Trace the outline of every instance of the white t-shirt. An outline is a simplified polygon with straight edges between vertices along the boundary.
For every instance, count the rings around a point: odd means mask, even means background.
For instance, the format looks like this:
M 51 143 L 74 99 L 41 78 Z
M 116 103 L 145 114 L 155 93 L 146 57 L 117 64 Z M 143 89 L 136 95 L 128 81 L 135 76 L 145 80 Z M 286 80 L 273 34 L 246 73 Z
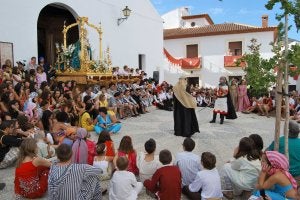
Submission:
M 158 94 L 158 98 L 162 101 L 167 99 L 166 93 L 164 92 L 162 92 Z
M 137 194 L 134 189 L 135 188 L 137 187 L 138 183 L 135 176 L 132 172 L 124 171 L 115 171 L 110 182 L 109 197 L 110 200 L 132 200 L 137 199 Z
M 189 190 L 192 192 L 197 192 L 201 189 L 202 189 L 201 194 L 201 199 L 206 200 L 209 198 L 222 198 L 223 196 L 221 189 L 221 182 L 219 174 L 216 168 L 215 168 L 211 170 L 203 169 L 204 170 L 198 172 L 196 177 L 194 181 L 189 185 Z
M 139 170 L 139 173 L 140 181 L 143 182 L 148 179 L 151 179 L 153 175 L 156 171 L 158 169 L 163 165 L 160 162 L 159 163 L 158 156 L 156 156 L 154 158 L 154 160 L 149 162 L 145 161 L 145 153 L 143 152 L 141 152 L 138 157 L 137 162 L 137 166 Z

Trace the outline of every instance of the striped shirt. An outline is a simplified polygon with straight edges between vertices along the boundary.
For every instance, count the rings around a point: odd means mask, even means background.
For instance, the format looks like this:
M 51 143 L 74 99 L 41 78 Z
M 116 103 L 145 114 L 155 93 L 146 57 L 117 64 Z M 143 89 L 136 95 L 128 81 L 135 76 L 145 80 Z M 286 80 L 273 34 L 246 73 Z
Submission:
M 94 200 L 98 200 L 102 198 L 102 195 L 100 185 L 100 181 L 98 176 L 101 172 L 101 169 L 98 169 L 86 164 L 71 164 L 66 166 L 52 165 L 51 167 L 48 180 L 48 195 L 49 193 L 48 200 L 79 200 L 85 199 Z
M 175 166 L 176 164 L 179 168 L 181 172 L 182 176 L 182 186 L 188 185 L 192 183 L 196 177 L 198 171 L 199 172 L 201 170 L 200 163 L 200 157 L 197 155 L 191 152 L 184 151 L 184 152 L 179 153 L 176 155 Z

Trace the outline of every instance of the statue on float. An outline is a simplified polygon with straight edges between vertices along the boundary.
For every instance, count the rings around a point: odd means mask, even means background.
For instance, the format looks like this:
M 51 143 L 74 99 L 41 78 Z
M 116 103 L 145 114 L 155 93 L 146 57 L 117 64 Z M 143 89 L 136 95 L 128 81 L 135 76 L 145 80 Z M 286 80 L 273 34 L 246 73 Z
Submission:
M 109 58 L 110 60 L 110 55 L 106 55 L 103 59 L 102 44 L 102 29 L 100 25 L 98 26 L 89 23 L 87 17 L 78 17 L 76 23 L 71 24 L 67 26 L 64 23 L 63 36 L 63 45 L 56 44 L 56 49 L 57 55 L 56 66 L 59 73 L 63 73 L 67 72 L 71 73 L 75 72 L 90 73 L 111 73 L 111 61 L 106 59 Z M 99 60 L 94 60 L 93 58 L 91 46 L 88 39 L 88 32 L 86 26 L 90 27 L 94 29 L 98 32 L 99 36 Z M 78 26 L 79 30 L 79 40 L 74 44 L 67 45 L 67 34 L 70 28 Z M 109 47 L 107 52 L 105 52 L 109 54 Z

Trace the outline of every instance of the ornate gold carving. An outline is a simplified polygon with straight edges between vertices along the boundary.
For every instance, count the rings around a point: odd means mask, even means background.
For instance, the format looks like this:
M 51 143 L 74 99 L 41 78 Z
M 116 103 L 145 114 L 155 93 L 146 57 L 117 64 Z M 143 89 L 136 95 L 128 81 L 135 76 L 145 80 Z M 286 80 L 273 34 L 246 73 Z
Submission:
M 67 26 L 66 26 L 64 22 L 63 32 L 62 30 L 63 36 L 63 50 L 66 50 L 68 48 L 67 43 L 67 34 L 69 30 L 70 29 L 75 26 L 79 27 L 80 52 L 79 56 L 80 64 L 80 68 L 79 72 L 86 73 L 108 73 L 112 71 L 107 69 L 111 64 L 110 55 L 109 55 L 104 59 L 103 60 L 102 39 L 102 33 L 103 35 L 101 24 L 97 26 L 88 22 L 88 18 L 86 17 L 78 17 L 76 23 L 71 24 Z M 87 37 L 87 31 L 86 26 L 90 27 L 97 31 L 97 32 L 99 36 L 99 61 L 92 60 L 89 50 L 88 51 L 89 43 Z M 71 63 L 67 63 L 61 59 L 59 55 L 61 52 L 59 48 L 60 47 L 56 47 L 57 51 L 58 57 L 57 57 L 58 73 L 61 73 L 60 69 L 60 65 L 64 63 L 65 72 L 63 73 L 72 73 L 77 72 L 72 68 L 73 67 L 68 65 Z M 106 53 L 107 54 L 109 54 L 109 47 Z

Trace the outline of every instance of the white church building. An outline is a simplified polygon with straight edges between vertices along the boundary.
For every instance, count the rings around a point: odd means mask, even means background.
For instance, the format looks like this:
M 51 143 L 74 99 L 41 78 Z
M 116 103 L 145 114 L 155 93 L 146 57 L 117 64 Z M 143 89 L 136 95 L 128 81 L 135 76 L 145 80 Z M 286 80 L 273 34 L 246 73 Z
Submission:
M 45 57 L 47 62 L 53 64 L 55 61 L 55 43 L 63 43 L 63 36 L 62 32 L 64 23 L 68 25 L 75 22 L 77 17 L 88 17 L 89 22 L 96 25 L 100 23 L 103 31 L 103 49 L 109 48 L 113 66 L 122 66 L 127 65 L 132 68 L 139 68 L 145 71 L 148 75 L 152 77 L 154 71 L 162 71 L 159 76 L 163 76 L 163 72 L 161 67 L 163 62 L 163 21 L 158 13 L 149 0 L 91 0 L 87 1 L 81 0 L 41 0 L 43 1 L 29 0 L 24 1 L 16 0 L 1 0 L 0 27 L 0 63 L 3 64 L 7 58 L 11 58 L 15 64 L 18 60 L 26 60 L 27 63 L 32 56 L 38 57 L 41 56 Z M 99 55 L 99 37 L 97 33 L 88 29 L 88 37 L 91 48 L 94 55 Z M 68 36 L 68 43 L 75 43 L 78 39 L 78 28 L 74 28 L 72 32 Z M 127 6 L 131 11 L 130 15 L 127 19 L 123 20 L 124 16 L 122 10 Z M 159 78 L 163 81 L 163 77 Z
M 190 83 L 196 84 L 207 87 L 218 85 L 218 80 L 220 76 L 225 76 L 230 79 L 234 77 L 240 79 L 245 75 L 243 69 L 244 65 L 243 63 L 239 66 L 236 65 L 236 60 L 242 57 L 243 54 L 249 51 L 248 47 L 252 38 L 257 39 L 257 43 L 261 43 L 260 51 L 263 58 L 269 58 L 273 56 L 272 49 L 270 43 L 274 41 L 277 35 L 277 28 L 268 25 L 268 16 L 262 16 L 262 26 L 255 26 L 236 23 L 231 23 L 215 24 L 208 14 L 190 15 L 188 8 L 178 8 L 167 13 L 162 16 L 164 23 L 164 44 L 165 62 L 169 64 L 165 74 L 166 80 L 172 82 L 176 79 L 173 74 L 179 73 L 184 74 L 189 77 Z

